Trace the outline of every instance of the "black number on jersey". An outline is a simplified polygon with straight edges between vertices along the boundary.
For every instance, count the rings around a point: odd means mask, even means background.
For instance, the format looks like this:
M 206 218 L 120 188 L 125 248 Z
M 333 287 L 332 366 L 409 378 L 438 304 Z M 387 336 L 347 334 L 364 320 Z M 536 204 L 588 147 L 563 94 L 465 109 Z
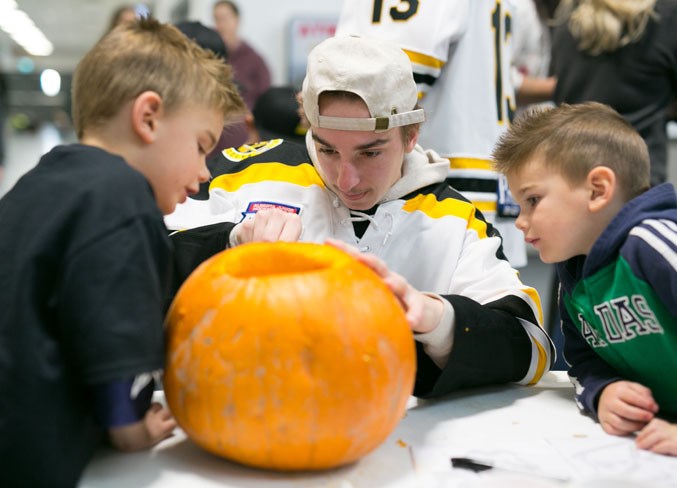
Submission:
M 389 9 L 389 15 L 393 21 L 405 21 L 417 13 L 419 5 L 419 0 L 400 0 L 398 6 Z M 374 0 L 372 20 L 373 23 L 380 23 L 383 9 L 383 0 Z
M 511 34 L 511 18 L 508 12 L 504 12 L 501 0 L 496 0 L 495 8 L 492 12 L 492 28 L 494 32 L 494 49 L 496 69 L 495 76 L 495 80 L 497 119 L 499 123 L 503 124 L 512 121 L 514 115 L 514 111 L 510 99 L 504 94 L 503 65 L 504 60 L 502 54 L 504 50 L 503 44 L 508 41 Z

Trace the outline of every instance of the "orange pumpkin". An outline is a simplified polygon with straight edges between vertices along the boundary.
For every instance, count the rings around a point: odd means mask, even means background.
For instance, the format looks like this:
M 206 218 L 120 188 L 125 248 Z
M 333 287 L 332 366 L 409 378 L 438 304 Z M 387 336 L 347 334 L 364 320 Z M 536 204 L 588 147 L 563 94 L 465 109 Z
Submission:
M 180 426 L 194 442 L 210 452 L 247 465 L 282 470 L 316 470 L 342 465 L 359 459 L 382 443 L 402 418 L 414 384 L 416 348 L 401 305 L 375 272 L 345 253 L 328 245 L 278 242 L 246 244 L 220 253 L 201 265 L 181 287 L 168 313 L 168 355 L 164 383 L 167 401 Z

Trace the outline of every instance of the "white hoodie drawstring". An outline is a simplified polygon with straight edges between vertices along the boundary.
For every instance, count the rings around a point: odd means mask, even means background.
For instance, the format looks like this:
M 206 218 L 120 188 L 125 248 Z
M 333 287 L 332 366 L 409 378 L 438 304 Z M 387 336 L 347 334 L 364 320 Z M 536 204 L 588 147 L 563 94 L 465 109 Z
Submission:
M 366 213 L 354 210 L 350 210 L 350 217 L 341 220 L 341 224 L 344 225 L 348 222 L 359 222 L 367 220 L 375 229 L 378 233 L 382 228 L 378 221 L 372 216 Z M 394 216 L 389 212 L 384 212 L 383 216 L 385 223 L 387 221 L 385 234 L 381 245 L 385 246 L 392 235 L 392 230 L 394 222 Z M 369 250 L 369 246 L 362 246 L 359 251 L 365 252 Z

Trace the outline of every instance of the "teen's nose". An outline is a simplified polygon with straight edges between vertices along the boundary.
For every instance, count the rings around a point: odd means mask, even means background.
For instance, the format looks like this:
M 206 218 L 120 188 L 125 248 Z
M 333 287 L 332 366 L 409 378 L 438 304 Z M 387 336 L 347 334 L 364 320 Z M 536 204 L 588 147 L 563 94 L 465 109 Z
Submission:
M 527 220 L 524 216 L 522 212 L 520 212 L 520 213 L 517 218 L 516 217 L 515 224 L 516 228 L 526 234 L 527 226 Z
M 336 183 L 339 190 L 347 192 L 355 188 L 359 182 L 359 176 L 356 169 L 352 163 L 353 162 L 342 160 L 339 164 Z

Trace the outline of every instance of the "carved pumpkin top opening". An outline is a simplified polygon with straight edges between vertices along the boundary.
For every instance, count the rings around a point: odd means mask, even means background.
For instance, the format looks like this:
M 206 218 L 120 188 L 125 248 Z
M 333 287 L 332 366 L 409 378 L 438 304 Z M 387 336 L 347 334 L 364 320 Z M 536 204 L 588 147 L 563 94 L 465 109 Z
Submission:
M 310 243 L 295 243 L 278 242 L 274 243 L 252 243 L 241 245 L 220 256 L 216 272 L 240 279 L 259 278 L 276 275 L 298 274 L 319 272 L 343 266 L 354 259 L 348 255 L 332 246 Z

